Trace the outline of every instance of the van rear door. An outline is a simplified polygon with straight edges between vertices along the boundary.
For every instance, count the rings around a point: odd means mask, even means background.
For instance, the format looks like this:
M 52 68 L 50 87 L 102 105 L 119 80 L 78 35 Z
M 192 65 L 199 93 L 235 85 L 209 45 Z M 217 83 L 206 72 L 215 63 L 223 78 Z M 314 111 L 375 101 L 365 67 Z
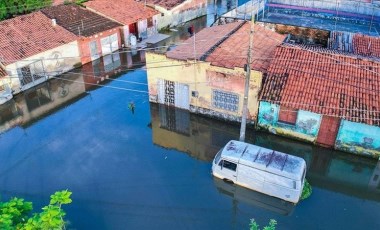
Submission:
M 236 182 L 237 176 L 237 163 L 228 160 L 222 159 L 224 160 L 221 160 L 218 166 L 221 168 L 220 172 L 223 177 L 223 179 L 227 179 L 232 181 L 235 182 Z

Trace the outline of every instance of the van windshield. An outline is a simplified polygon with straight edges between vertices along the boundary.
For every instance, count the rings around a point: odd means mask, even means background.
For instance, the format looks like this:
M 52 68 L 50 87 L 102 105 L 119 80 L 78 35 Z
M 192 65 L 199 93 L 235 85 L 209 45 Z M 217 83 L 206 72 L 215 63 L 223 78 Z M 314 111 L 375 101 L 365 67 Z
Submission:
M 221 157 L 221 154 L 223 149 L 220 149 L 216 156 L 215 157 L 214 164 L 217 164 L 219 161 Z

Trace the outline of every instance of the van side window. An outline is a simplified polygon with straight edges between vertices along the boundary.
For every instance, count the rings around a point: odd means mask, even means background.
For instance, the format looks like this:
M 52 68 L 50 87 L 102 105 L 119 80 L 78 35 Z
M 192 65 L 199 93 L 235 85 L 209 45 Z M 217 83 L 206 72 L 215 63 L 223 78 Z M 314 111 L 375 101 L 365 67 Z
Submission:
M 224 160 L 223 161 L 223 168 L 226 168 L 232 170 L 232 171 L 236 171 L 237 164 Z
M 214 163 L 217 164 L 221 157 L 221 153 L 223 149 L 219 150 L 219 151 L 216 156 L 215 159 Z

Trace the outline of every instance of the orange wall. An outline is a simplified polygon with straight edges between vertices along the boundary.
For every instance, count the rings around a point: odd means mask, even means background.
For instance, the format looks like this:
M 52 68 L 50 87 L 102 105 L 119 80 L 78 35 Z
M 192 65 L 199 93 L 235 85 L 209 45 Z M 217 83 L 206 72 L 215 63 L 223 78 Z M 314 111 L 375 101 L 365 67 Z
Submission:
M 120 28 L 115 28 L 92 36 L 90 37 L 83 37 L 78 40 L 78 44 L 80 52 L 82 65 L 86 63 L 91 62 L 90 43 L 91 42 L 95 40 L 97 41 L 98 53 L 100 56 L 104 56 L 102 55 L 101 44 L 101 39 L 103 38 L 111 35 L 117 33 L 118 37 L 119 50 L 121 47 L 122 42 L 121 39 Z

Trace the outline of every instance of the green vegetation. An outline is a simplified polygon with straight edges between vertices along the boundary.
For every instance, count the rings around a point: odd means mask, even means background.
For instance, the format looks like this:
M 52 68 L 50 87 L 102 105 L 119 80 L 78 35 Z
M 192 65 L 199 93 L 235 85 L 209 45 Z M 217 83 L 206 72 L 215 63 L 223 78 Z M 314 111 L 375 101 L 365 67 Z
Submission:
M 52 4 L 52 0 L 0 0 L 0 20 L 8 19 L 13 17 L 13 16 L 25 14 L 32 12 L 45 7 L 53 5 Z
M 36 213 L 31 216 L 31 212 L 33 208 L 31 202 L 24 201 L 24 199 L 14 198 L 7 202 L 0 202 L 0 229 L 5 230 L 35 230 L 54 229 L 56 230 L 65 228 L 65 223 L 64 219 L 65 213 L 61 207 L 64 204 L 68 204 L 72 202 L 71 197 L 72 192 L 65 190 L 54 193 L 51 197 L 49 205 L 43 207 L 41 213 Z
M 311 196 L 312 192 L 312 188 L 311 186 L 305 178 L 305 180 L 303 190 L 301 196 L 301 200 L 307 199 L 307 198 Z
M 273 219 L 272 218 L 269 222 L 269 225 L 264 227 L 262 230 L 274 230 L 276 229 L 277 221 Z M 251 219 L 250 222 L 249 227 L 250 225 L 250 230 L 260 230 L 259 226 L 254 219 Z

